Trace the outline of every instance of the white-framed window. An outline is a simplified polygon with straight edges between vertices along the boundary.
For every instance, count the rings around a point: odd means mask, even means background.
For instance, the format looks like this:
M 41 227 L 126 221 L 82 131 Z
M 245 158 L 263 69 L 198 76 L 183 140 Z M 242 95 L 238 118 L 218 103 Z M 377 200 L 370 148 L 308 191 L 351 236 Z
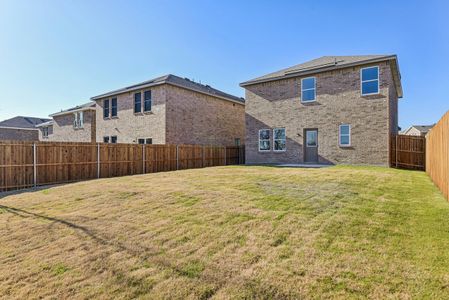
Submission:
M 109 100 L 110 99 L 106 99 L 104 100 L 103 101 L 103 118 L 105 119 L 110 117 Z
M 379 92 L 379 66 L 376 66 L 372 67 L 362 68 L 360 72 L 361 82 L 361 93 L 363 96 L 368 95 L 378 94 Z
M 73 127 L 76 128 L 83 128 L 84 126 L 84 112 L 82 111 L 78 112 L 76 112 L 72 115 L 74 115 Z
M 104 136 L 103 139 L 103 143 L 109 143 L 110 138 L 108 137 L 110 136 Z
M 137 92 L 135 93 L 134 94 L 134 113 L 140 113 L 142 110 L 141 96 L 141 92 Z
M 286 151 L 286 133 L 285 128 L 274 128 L 273 131 L 273 151 L 278 152 Z
M 152 97 L 151 90 L 146 90 L 148 91 L 144 91 L 144 112 L 149 112 L 151 111 L 152 103 Z
M 260 130 L 259 131 L 259 151 L 270 151 L 271 146 L 270 145 L 270 129 L 262 129 Z
M 348 124 L 341 124 L 339 127 L 339 145 L 342 147 L 346 147 L 351 146 L 351 126 Z
M 318 139 L 317 141 L 318 131 L 316 130 L 307 130 L 306 133 L 306 147 L 312 148 L 316 148 L 318 145 Z
M 138 143 L 139 144 L 152 144 L 152 138 L 139 138 L 137 139 Z
M 307 77 L 309 78 L 305 78 L 301 79 L 301 102 L 312 102 L 316 100 L 316 77 Z
M 117 117 L 117 99 L 116 97 L 111 99 L 111 117 Z
M 48 138 L 49 132 L 49 128 L 47 127 L 43 127 L 42 130 L 42 135 L 44 138 Z

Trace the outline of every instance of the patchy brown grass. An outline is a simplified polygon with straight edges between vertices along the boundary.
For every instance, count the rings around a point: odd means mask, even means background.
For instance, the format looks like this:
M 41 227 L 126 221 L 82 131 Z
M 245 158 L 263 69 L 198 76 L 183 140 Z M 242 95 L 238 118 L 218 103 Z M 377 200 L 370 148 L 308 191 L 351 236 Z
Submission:
M 189 299 L 266 298 L 270 299 L 309 298 L 449 298 L 449 206 L 424 173 L 365 167 L 335 167 L 323 169 L 306 169 L 259 167 L 218 167 L 212 168 L 89 181 L 8 196 L 0 199 L 0 295 L 6 298 L 160 298 Z

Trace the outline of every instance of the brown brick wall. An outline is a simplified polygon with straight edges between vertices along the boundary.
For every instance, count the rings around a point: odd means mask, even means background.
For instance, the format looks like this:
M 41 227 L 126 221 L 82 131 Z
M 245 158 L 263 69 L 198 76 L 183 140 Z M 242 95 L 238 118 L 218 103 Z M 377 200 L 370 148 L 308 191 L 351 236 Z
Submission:
M 300 103 L 301 85 L 301 77 L 259 84 L 246 87 L 246 163 L 303 163 L 303 150 L 304 128 L 318 128 L 318 151 L 320 163 L 345 164 L 365 164 L 388 165 L 389 135 L 397 121 L 397 100 L 391 89 L 393 81 L 390 66 L 386 63 L 379 63 L 380 86 L 380 91 L 379 95 L 361 96 L 360 81 L 360 66 L 316 74 L 316 102 L 310 103 Z M 262 153 L 258 151 L 258 129 L 272 129 L 276 127 L 285 127 L 287 138 L 285 152 L 276 153 L 272 151 Z M 340 147 L 338 142 L 339 124 L 351 124 L 351 147 Z
M 148 113 L 142 113 L 134 114 L 134 95 L 137 91 L 117 95 L 118 117 L 111 119 L 103 119 L 103 99 L 97 101 L 97 141 L 102 142 L 104 136 L 111 136 L 116 135 L 119 143 L 136 143 L 138 138 L 152 138 L 154 144 L 209 144 L 234 145 L 234 138 L 240 138 L 243 144 L 244 138 L 244 106 L 224 100 L 167 84 L 151 87 L 152 95 L 152 111 Z M 143 93 L 141 89 L 143 103 Z
M 176 144 L 199 144 L 222 145 L 234 145 L 235 138 L 239 138 L 242 144 L 244 143 L 245 129 L 244 127 L 245 109 L 244 105 L 188 90 L 166 84 L 167 92 L 167 143 Z
M 4 128 L 0 128 L 0 140 L 12 140 L 33 141 L 38 141 L 39 137 L 38 134 L 38 130 L 24 130 L 20 129 Z
M 152 111 L 147 113 L 140 113 L 134 114 L 134 93 L 139 91 L 128 92 L 115 96 L 109 98 L 117 97 L 117 117 L 103 119 L 103 99 L 97 101 L 96 110 L 96 138 L 97 142 L 103 142 L 103 136 L 117 136 L 117 143 L 135 143 L 138 138 L 152 138 L 154 144 L 165 144 L 165 89 L 161 86 L 156 86 L 151 88 L 152 94 Z M 143 92 L 148 89 L 141 90 L 143 104 Z
M 95 130 L 95 111 L 84 111 L 84 128 L 73 128 L 74 117 L 75 118 L 73 113 L 57 116 L 53 116 L 53 132 L 49 131 L 49 135 L 47 139 L 42 136 L 42 128 L 39 134 L 40 140 L 45 141 L 70 142 L 92 142 L 92 134 Z

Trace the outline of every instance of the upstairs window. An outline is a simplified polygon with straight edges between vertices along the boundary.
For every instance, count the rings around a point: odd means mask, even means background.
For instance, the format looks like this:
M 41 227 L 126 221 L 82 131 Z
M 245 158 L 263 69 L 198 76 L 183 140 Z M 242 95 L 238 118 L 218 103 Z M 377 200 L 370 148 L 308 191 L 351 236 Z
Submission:
M 83 128 L 84 126 L 84 115 L 83 111 L 79 112 L 75 112 L 74 115 L 73 127 L 76 128 Z
M 378 94 L 379 92 L 379 68 L 380 67 L 376 66 L 374 67 L 362 68 L 361 71 L 361 89 L 362 95 L 367 95 Z
M 144 111 L 147 112 L 151 111 L 152 101 L 151 90 L 149 90 L 144 92 Z
M 79 128 L 83 128 L 84 126 L 84 112 L 82 111 L 78 113 L 79 117 L 78 119 L 79 121 L 78 120 L 79 124 Z
M 111 101 L 111 115 L 112 117 L 116 117 L 117 115 L 117 98 L 112 98 Z
M 339 145 L 342 147 L 347 147 L 351 145 L 351 128 L 349 124 L 343 124 L 339 126 Z
M 301 101 L 304 102 L 310 102 L 315 101 L 316 97 L 316 78 L 314 77 L 308 77 L 310 78 L 305 78 L 301 80 Z
M 134 113 L 140 113 L 141 111 L 141 93 L 139 92 L 134 94 Z
M 234 141 L 235 146 L 240 146 L 241 145 L 240 138 L 235 138 Z
M 105 118 L 109 118 L 109 99 L 105 99 L 107 100 L 104 100 L 103 107 L 103 117 Z
M 47 127 L 43 127 L 42 130 L 42 135 L 44 138 L 48 138 L 49 132 L 49 128 Z
M 109 136 L 104 136 L 103 139 L 104 144 L 105 143 L 109 143 Z
M 275 128 L 274 130 L 273 128 L 273 133 L 274 151 L 285 151 L 286 149 L 286 137 L 285 128 Z
M 259 151 L 270 151 L 270 130 L 268 129 L 263 129 L 259 130 Z
M 110 138 L 112 144 L 113 142 L 114 144 L 117 143 L 117 136 L 111 136 L 111 140 Z

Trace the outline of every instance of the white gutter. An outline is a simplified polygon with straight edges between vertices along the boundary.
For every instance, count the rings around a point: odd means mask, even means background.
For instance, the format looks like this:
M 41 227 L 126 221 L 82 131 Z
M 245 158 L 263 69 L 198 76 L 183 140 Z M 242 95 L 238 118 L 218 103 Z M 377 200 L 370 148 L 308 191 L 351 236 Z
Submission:
M 63 115 L 69 114 L 82 111 L 95 110 L 95 107 L 82 107 L 82 108 L 70 110 L 71 111 L 63 111 L 56 113 L 55 113 L 48 115 L 51 117 Z
M 0 126 L 0 129 L 5 129 L 20 130 L 37 130 L 39 129 L 33 128 L 26 128 L 14 127 Z

